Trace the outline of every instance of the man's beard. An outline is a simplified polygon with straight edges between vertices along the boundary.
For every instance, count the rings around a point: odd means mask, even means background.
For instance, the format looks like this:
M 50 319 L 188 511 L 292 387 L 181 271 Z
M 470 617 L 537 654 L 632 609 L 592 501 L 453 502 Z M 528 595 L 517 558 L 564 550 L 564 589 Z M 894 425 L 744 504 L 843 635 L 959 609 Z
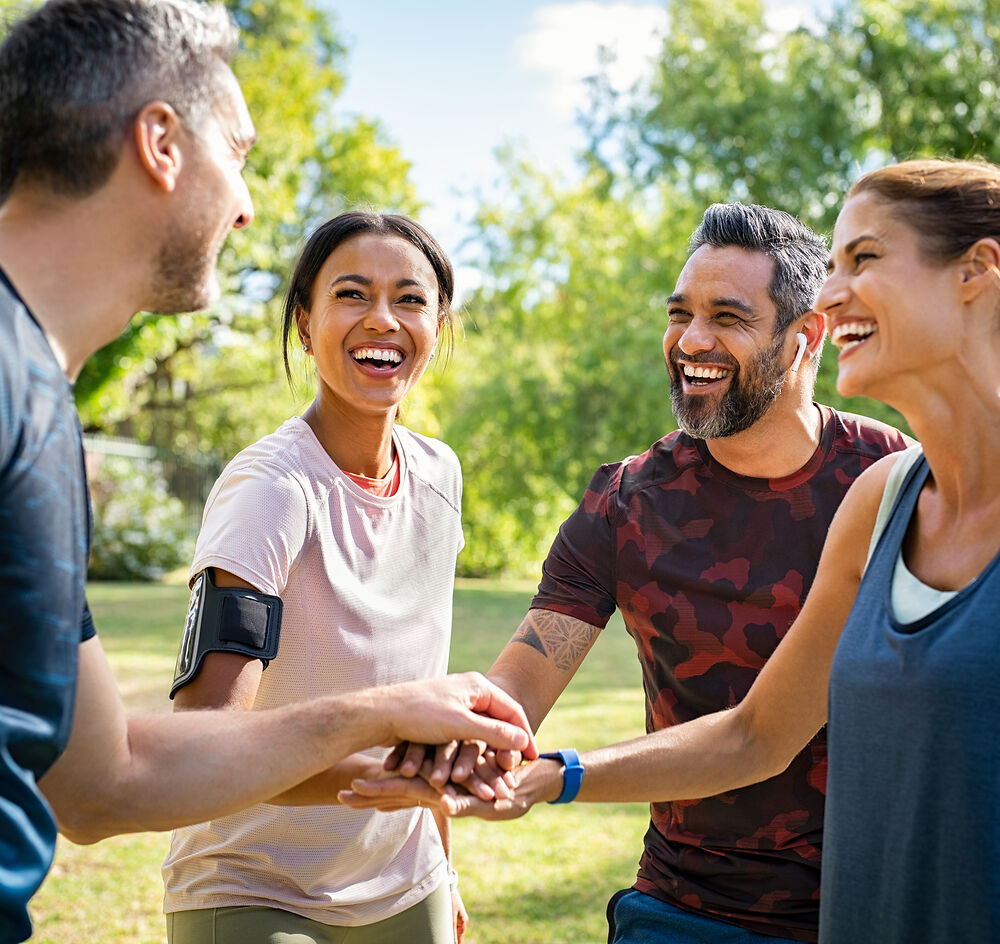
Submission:
M 768 348 L 757 353 L 746 367 L 742 369 L 732 362 L 733 373 L 727 390 L 718 402 L 712 397 L 684 393 L 680 366 L 671 360 L 669 373 L 671 382 L 671 401 L 674 414 L 680 428 L 690 436 L 703 439 L 713 439 L 731 436 L 747 429 L 764 416 L 781 393 L 788 373 L 780 362 L 780 353 L 784 343 L 784 336 L 776 336 Z
M 183 234 L 175 227 L 165 237 L 157 259 L 157 266 L 151 291 L 151 303 L 145 310 L 155 313 L 178 313 L 202 310 L 218 300 L 219 289 L 216 271 L 217 261 L 216 254 L 210 251 L 201 232 Z

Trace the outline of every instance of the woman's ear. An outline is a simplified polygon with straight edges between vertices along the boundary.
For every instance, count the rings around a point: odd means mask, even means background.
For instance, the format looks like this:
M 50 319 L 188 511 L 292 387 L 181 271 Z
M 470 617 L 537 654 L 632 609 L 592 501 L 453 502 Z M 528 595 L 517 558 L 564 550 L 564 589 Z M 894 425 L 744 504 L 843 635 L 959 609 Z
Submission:
M 970 301 L 987 289 L 995 289 L 1000 287 L 1000 242 L 991 237 L 978 240 L 963 256 L 959 262 L 960 284 L 960 291 L 963 301 Z
M 301 304 L 296 304 L 294 315 L 300 342 L 304 351 L 309 352 L 311 349 L 311 343 L 309 329 L 309 314 Z
M 171 105 L 162 101 L 152 101 L 143 106 L 133 123 L 133 136 L 140 165 L 150 177 L 156 186 L 167 192 L 174 192 L 183 162 L 180 141 L 182 127 L 179 116 Z

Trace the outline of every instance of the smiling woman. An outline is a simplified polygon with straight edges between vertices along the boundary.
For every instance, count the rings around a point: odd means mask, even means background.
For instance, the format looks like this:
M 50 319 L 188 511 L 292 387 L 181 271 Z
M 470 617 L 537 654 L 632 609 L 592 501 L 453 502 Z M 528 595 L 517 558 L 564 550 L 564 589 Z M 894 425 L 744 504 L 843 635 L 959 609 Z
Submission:
M 216 706 L 247 710 L 280 705 L 318 695 L 441 675 L 447 670 L 455 560 L 461 548 L 461 471 L 449 447 L 395 424 L 399 403 L 423 375 L 443 331 L 450 341 L 452 267 L 433 237 L 406 217 L 354 212 L 329 220 L 310 237 L 292 274 L 283 317 L 284 361 L 290 376 L 289 349 L 293 331 L 316 369 L 317 393 L 307 411 L 239 454 L 224 471 L 209 498 L 191 572 L 193 578 L 209 570 L 217 594 L 232 586 L 248 588 L 271 607 L 281 604 L 280 644 L 262 622 L 260 657 L 243 640 L 240 651 L 207 651 L 199 669 L 174 684 L 178 710 Z M 351 757 L 326 774 L 240 814 L 175 831 L 164 871 L 169 941 L 264 942 L 270 933 L 307 934 L 313 941 L 339 941 L 350 927 L 352 941 L 408 940 L 421 944 L 452 943 L 456 923 L 465 924 L 461 900 L 449 888 L 450 829 L 427 809 L 375 815 L 336 806 L 336 792 L 359 775 L 378 776 L 385 750 L 377 749 Z

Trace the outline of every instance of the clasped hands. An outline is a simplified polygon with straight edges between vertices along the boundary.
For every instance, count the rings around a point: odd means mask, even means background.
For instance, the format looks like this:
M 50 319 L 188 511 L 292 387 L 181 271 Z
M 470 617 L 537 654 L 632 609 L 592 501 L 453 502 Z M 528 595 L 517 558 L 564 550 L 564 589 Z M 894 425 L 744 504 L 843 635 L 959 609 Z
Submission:
M 509 750 L 494 751 L 481 741 L 452 741 L 442 745 L 399 744 L 386 759 L 381 778 L 353 780 L 350 790 L 339 791 L 338 797 L 341 803 L 356 809 L 396 810 L 418 806 L 434 809 L 451 817 L 477 816 L 486 819 L 513 819 L 526 813 L 536 802 L 552 800 L 559 796 L 562 786 L 562 768 L 559 762 L 547 759 L 524 760 L 521 752 Z

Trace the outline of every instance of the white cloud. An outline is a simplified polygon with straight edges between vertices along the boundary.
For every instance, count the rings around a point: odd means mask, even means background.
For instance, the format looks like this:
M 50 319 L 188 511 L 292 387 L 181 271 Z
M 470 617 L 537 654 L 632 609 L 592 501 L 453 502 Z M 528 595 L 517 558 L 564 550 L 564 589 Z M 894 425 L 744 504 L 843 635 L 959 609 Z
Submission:
M 623 2 L 607 4 L 589 0 L 543 6 L 534 11 L 530 31 L 518 40 L 518 51 L 522 66 L 547 73 L 551 81 L 542 93 L 544 101 L 561 120 L 571 118 L 576 110 L 586 105 L 586 88 L 581 80 L 600 71 L 599 48 L 604 47 L 614 58 L 605 68 L 614 87 L 626 88 L 649 69 L 649 59 L 657 53 L 667 22 L 664 4 L 648 5 Z

